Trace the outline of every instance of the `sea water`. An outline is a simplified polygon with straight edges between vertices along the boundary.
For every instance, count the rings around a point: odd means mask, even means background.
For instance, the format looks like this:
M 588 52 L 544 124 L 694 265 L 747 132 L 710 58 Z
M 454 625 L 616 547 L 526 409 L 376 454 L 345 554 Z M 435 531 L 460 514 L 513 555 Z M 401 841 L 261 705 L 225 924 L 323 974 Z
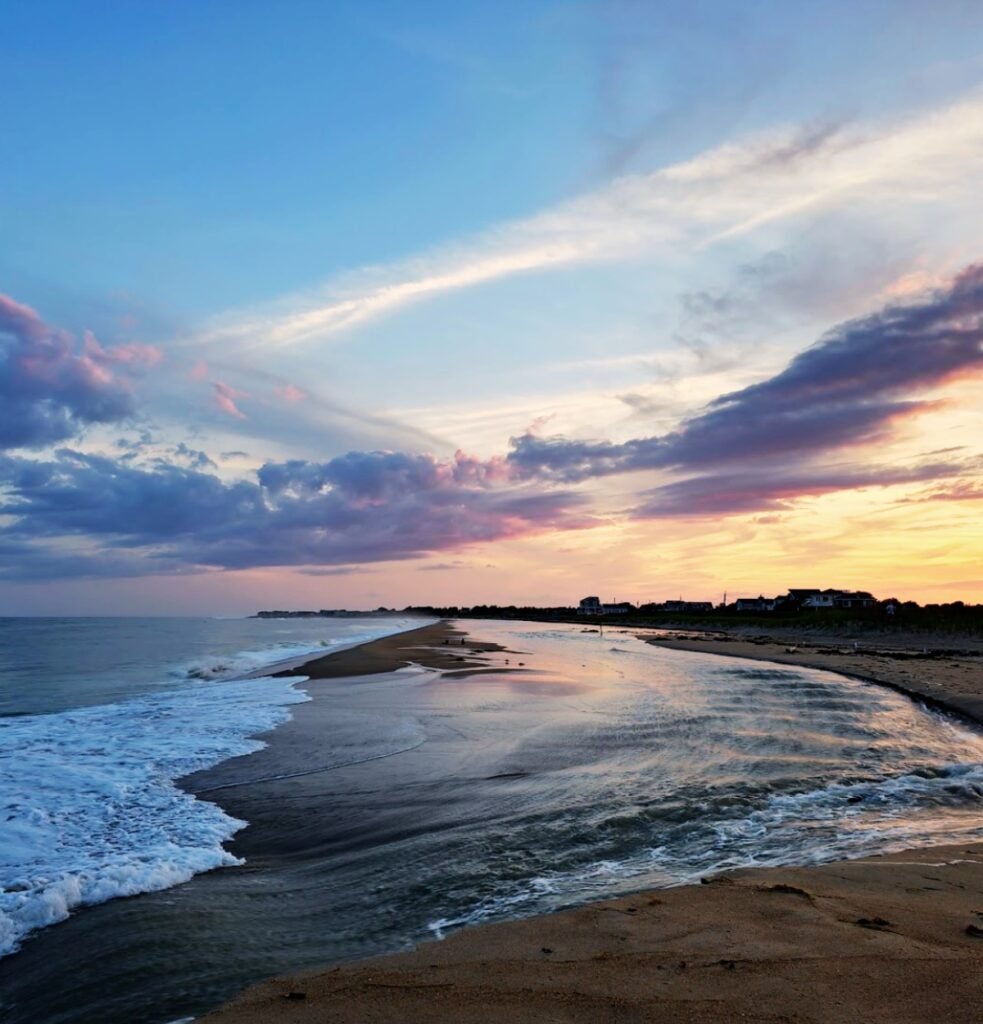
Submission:
M 197 800 L 172 787 L 173 775 L 246 748 L 250 729 L 268 728 L 304 696 L 305 683 L 223 678 L 240 651 L 291 655 L 290 644 L 320 644 L 316 623 L 231 624 L 175 627 L 174 656 L 150 673 L 140 659 L 156 629 L 132 648 L 127 671 L 115 675 L 78 662 L 79 642 L 66 647 L 61 682 L 52 682 L 54 654 L 44 672 L 20 670 L 21 705 L 50 712 L 2 720 L 19 734 L 37 779 L 52 782 L 32 801 L 33 786 L 18 791 L 21 859 L 38 843 L 56 869 L 74 856 L 80 891 L 111 894 L 175 881 L 210 864 L 236 867 L 198 874 L 188 883 L 82 909 L 63 924 L 35 931 L 0 966 L 0 1016 L 6 1024 L 161 1024 L 201 1013 L 258 978 L 401 949 L 473 924 L 541 913 L 642 889 L 676 885 L 736 867 L 816 863 L 911 847 L 983 839 L 983 733 L 973 724 L 936 713 L 891 690 L 827 672 L 655 648 L 626 631 L 497 622 L 462 622 L 474 636 L 503 644 L 510 671 L 466 675 L 410 670 L 306 685 L 314 701 L 293 706 L 294 720 L 253 757 L 224 761 L 196 782 Z M 48 894 L 57 917 L 66 898 L 57 873 L 37 871 L 6 898 Z M 72 679 L 86 708 L 56 697 Z M 141 673 L 132 693 L 110 691 L 135 670 Z M 251 822 L 229 849 L 234 818 Z M 27 806 L 44 810 L 39 820 L 23 816 Z M 44 839 L 58 831 L 64 848 Z
M 268 666 L 294 662 L 421 624 L 419 619 L 388 617 L 339 619 L 0 619 L 0 957 L 14 952 L 29 932 L 64 920 L 74 908 L 174 886 L 201 872 L 242 863 L 222 846 L 244 823 L 178 789 L 175 779 L 264 746 L 253 737 L 285 722 L 291 705 L 308 700 L 297 679 L 245 678 Z

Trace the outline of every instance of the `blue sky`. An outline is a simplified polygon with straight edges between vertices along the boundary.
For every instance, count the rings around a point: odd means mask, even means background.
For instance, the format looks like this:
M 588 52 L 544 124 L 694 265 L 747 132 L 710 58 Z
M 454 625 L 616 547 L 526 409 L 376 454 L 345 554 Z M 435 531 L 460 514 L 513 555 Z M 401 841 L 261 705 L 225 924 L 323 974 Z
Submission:
M 108 611 L 132 606 L 131 579 L 144 579 L 145 610 L 173 610 L 172 575 L 180 572 L 201 610 L 244 610 L 257 590 L 308 599 L 311 578 L 340 601 L 398 604 L 419 592 L 417 569 L 452 552 L 459 564 L 424 577 L 435 596 L 503 600 L 518 586 L 532 600 L 557 601 L 630 575 L 637 590 L 668 573 L 671 589 L 757 584 L 761 550 L 770 550 L 760 587 L 805 563 L 808 525 L 820 516 L 846 576 L 858 494 L 876 519 L 901 493 L 855 487 L 785 496 L 779 538 L 732 514 L 714 519 L 715 544 L 730 551 L 751 526 L 758 538 L 742 564 L 696 566 L 684 551 L 695 526 L 684 517 L 636 536 L 647 492 L 679 482 L 657 466 L 577 482 L 577 500 L 563 504 L 542 480 L 529 516 L 464 502 L 484 528 L 392 548 L 345 533 L 353 558 L 313 544 L 309 564 L 213 556 L 199 542 L 160 554 L 174 539 L 35 527 L 47 513 L 18 487 L 24 460 L 57 460 L 56 445 L 154 471 L 182 463 L 178 445 L 208 455 L 195 469 L 227 487 L 253 482 L 264 463 L 327 463 L 350 452 L 388 451 L 448 460 L 461 448 L 492 466 L 527 431 L 571 441 L 666 437 L 716 398 L 777 375 L 792 357 L 850 320 L 946 287 L 977 260 L 980 203 L 971 184 L 980 168 L 983 8 L 973 2 L 647 2 L 603 3 L 4 3 L 3 97 L 5 159 L 0 160 L 0 292 L 38 318 L 10 312 L 5 345 L 36 346 L 43 331 L 61 333 L 56 391 L 25 394 L 37 378 L 9 376 L 20 424 L 5 485 L 19 503 L 5 507 L 24 555 L 0 587 L 0 608 L 69 610 L 83 592 Z M 906 464 L 932 447 L 966 447 L 979 422 L 951 410 L 921 427 L 864 438 L 863 464 Z M 983 579 L 977 535 L 970 530 L 932 580 L 878 563 L 856 570 L 859 583 L 918 589 Z M 575 531 L 581 561 L 558 573 L 555 552 Z M 610 555 L 629 535 L 646 557 L 624 565 Z M 418 505 L 396 506 L 385 530 L 406 531 Z M 965 464 L 944 479 L 975 480 Z M 268 513 L 279 500 L 267 492 L 257 507 Z M 342 484 L 321 481 L 319 499 Z
M 390 259 L 573 195 L 613 172 L 657 166 L 700 151 L 721 136 L 785 121 L 857 117 L 928 102 L 972 79 L 983 15 L 973 3 L 925 5 L 904 3 L 320 4 L 201 3 L 83 4 L 7 3 L 2 85 L 10 156 L 0 169 L 5 272 L 33 302 L 68 288 L 95 303 L 123 290 L 181 319 L 275 296 L 351 267 Z

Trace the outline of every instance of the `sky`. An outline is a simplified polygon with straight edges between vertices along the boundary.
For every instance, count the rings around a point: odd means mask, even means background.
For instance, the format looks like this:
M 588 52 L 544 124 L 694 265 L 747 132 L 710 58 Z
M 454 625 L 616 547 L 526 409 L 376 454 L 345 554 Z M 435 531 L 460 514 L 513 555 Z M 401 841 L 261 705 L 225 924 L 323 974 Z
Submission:
M 509 2 L 188 2 L 102 3 L 2 0 L 0 212 L 0 614 L 247 614 L 259 609 L 490 603 L 568 605 L 591 593 L 611 601 L 714 600 L 831 585 L 926 602 L 983 599 L 983 6 L 971 0 Z

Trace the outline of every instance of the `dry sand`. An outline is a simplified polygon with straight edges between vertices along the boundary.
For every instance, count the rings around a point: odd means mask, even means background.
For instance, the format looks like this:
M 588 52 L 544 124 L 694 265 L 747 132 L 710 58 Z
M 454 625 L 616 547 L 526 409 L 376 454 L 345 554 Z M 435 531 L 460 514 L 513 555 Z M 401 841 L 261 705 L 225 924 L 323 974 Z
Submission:
M 312 975 L 277 979 L 254 987 L 203 1020 L 215 1024 L 257 1024 L 274 1020 L 310 1024 L 410 1024 L 440 1020 L 473 1024 L 544 1022 L 775 1022 L 977 1023 L 983 1019 L 983 843 L 928 849 L 818 867 L 737 871 L 699 885 L 646 893 L 528 920 L 474 928 L 403 954 L 346 965 Z M 977 653 L 922 654 L 917 643 L 908 650 L 853 651 L 852 645 L 675 635 L 657 639 L 667 646 L 829 669 L 890 685 L 983 720 L 983 663 Z M 491 645 L 465 644 L 469 664 L 454 663 L 462 634 L 435 627 L 320 660 L 323 672 L 338 675 L 339 657 L 349 669 L 414 660 L 462 671 L 504 661 Z

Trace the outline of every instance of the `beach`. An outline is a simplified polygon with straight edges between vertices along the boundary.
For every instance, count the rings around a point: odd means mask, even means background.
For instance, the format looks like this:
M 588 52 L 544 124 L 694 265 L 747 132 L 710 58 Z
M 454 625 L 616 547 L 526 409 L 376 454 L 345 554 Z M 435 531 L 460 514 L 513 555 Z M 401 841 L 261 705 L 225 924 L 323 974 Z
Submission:
M 283 977 L 249 988 L 227 1005 L 201 1019 L 216 1024 L 248 1024 L 266 1020 L 414 1022 L 441 1016 L 456 1021 L 637 1021 L 977 1021 L 983 978 L 983 843 L 962 841 L 808 867 L 743 868 L 706 874 L 698 884 L 652 889 L 559 912 L 457 930 L 442 942 L 425 942 L 406 952 Z M 717 655 L 830 671 L 889 686 L 978 721 L 983 703 L 983 670 L 979 656 L 953 644 L 954 651 L 925 651 L 914 641 L 903 648 L 853 649 L 853 642 L 696 636 L 677 633 L 639 635 L 641 639 L 696 656 Z M 298 782 L 314 780 L 309 751 L 317 733 L 316 699 L 273 735 L 269 748 L 186 781 L 190 788 L 251 822 L 231 847 L 251 860 L 318 843 L 316 786 L 297 792 Z M 519 683 L 537 668 L 504 643 L 481 644 L 481 626 L 465 637 L 465 624 L 443 624 L 330 657 L 302 669 L 313 678 L 330 679 L 428 664 L 466 683 L 470 673 L 512 673 Z M 264 783 L 265 799 L 258 803 L 248 781 L 266 773 L 294 776 Z M 293 798 L 286 818 L 276 797 Z M 876 700 L 877 687 L 863 687 L 860 692 Z
M 339 757 L 334 749 L 325 752 L 322 764 L 317 752 L 325 750 L 333 708 L 326 702 L 314 701 L 268 736 L 269 746 L 244 758 L 235 758 L 182 780 L 182 787 L 198 796 L 218 802 L 228 814 L 250 823 L 227 844 L 230 850 L 254 864 L 264 856 L 281 856 L 317 848 L 334 839 L 337 824 L 318 813 L 323 804 L 323 777 L 327 771 L 336 772 L 381 758 L 374 754 Z M 451 676 L 488 669 L 488 657 L 498 651 L 498 645 L 484 643 L 445 623 L 437 623 L 315 659 L 279 675 L 285 678 L 301 675 L 315 683 L 398 672 L 412 666 L 441 672 Z M 418 738 L 413 736 L 388 748 L 388 757 L 414 749 Z
M 879 637 L 845 633 L 841 636 L 782 630 L 766 634 L 669 630 L 652 637 L 646 636 L 647 641 L 671 649 L 769 661 L 781 664 L 819 668 L 891 687 L 934 706 L 983 722 L 983 644 L 975 638 L 914 634 L 900 632 Z
M 473 929 L 406 954 L 273 981 L 249 990 L 228 1006 L 203 1018 L 210 1024 L 258 1024 L 273 1020 L 304 1022 L 424 1022 L 439 1019 L 487 1024 L 505 1019 L 517 1022 L 737 1022 L 977 1022 L 983 989 L 983 941 L 966 933 L 967 927 L 983 927 L 983 845 L 948 847 L 808 869 L 775 869 L 737 872 L 703 885 L 649 892 L 538 918 Z

